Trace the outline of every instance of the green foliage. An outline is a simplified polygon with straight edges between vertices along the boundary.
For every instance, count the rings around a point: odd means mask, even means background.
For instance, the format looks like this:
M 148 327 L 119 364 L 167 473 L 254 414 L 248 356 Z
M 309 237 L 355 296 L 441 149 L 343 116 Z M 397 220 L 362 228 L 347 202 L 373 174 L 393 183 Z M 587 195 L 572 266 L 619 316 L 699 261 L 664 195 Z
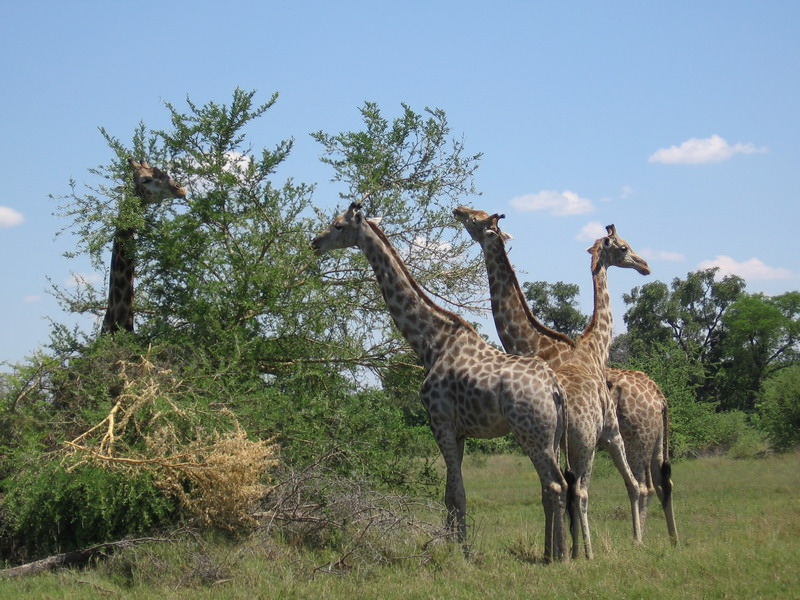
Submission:
M 170 128 L 153 132 L 141 123 L 127 142 L 100 128 L 111 153 L 109 163 L 89 170 L 93 182 L 83 187 L 72 181 L 58 208 L 78 242 L 70 256 L 87 255 L 96 269 L 106 269 L 109 244 L 118 230 L 135 230 L 136 334 L 100 335 L 54 324 L 50 350 L 4 379 L 0 411 L 2 499 L 7 557 L 23 537 L 31 554 L 125 534 L 190 515 L 190 509 L 201 505 L 196 492 L 217 477 L 203 470 L 214 447 L 249 449 L 238 427 L 260 440 L 277 440 L 283 461 L 298 469 L 327 455 L 340 473 L 367 472 L 378 484 L 412 488 L 428 483 L 436 450 L 418 401 L 419 372 L 390 321 L 371 272 L 356 252 L 321 262 L 309 249 L 310 233 L 328 222 L 327 211 L 312 205 L 313 185 L 277 180 L 277 171 L 290 157 L 293 139 L 259 150 L 248 137 L 255 123 L 269 113 L 278 95 L 259 105 L 254 93 L 236 89 L 228 103 L 196 103 L 187 97 L 184 109 L 168 102 Z M 466 245 L 451 225 L 450 208 L 455 199 L 474 191 L 471 180 L 480 155 L 467 155 L 462 142 L 452 139 L 444 112 L 437 109 L 418 114 L 403 104 L 401 117 L 385 120 L 374 103 L 363 107 L 364 129 L 335 135 L 314 133 L 348 198 L 362 198 L 373 216 L 389 216 L 385 227 L 424 286 L 460 301 L 469 298 L 481 280 L 478 261 L 463 261 Z M 127 157 L 143 160 L 164 170 L 188 192 L 186 198 L 143 204 L 136 197 Z M 105 312 L 107 288 L 85 282 L 74 289 L 53 284 L 53 291 L 66 310 L 100 317 Z M 70 469 L 59 463 L 69 451 L 92 459 Z M 182 453 L 200 469 L 190 473 L 169 460 Z M 58 490 L 50 503 L 43 500 L 49 476 Z M 135 519 L 136 526 L 109 521 L 111 512 Z M 141 464 L 134 477 L 121 464 Z M 233 453 L 224 454 L 215 464 L 223 466 Z M 224 521 L 218 506 L 208 513 Z
M 178 513 L 177 501 L 162 494 L 147 472 L 132 477 L 130 473 L 113 471 L 90 465 L 82 465 L 74 469 L 67 469 L 58 458 L 48 458 L 39 456 L 36 463 L 28 464 L 14 476 L 3 482 L 4 494 L 2 505 L 2 534 L 0 548 L 3 558 L 17 560 L 46 553 L 67 551 L 97 543 L 147 531 L 171 521 Z
M 381 372 L 382 386 L 390 403 L 401 410 L 404 417 L 404 421 L 407 426 L 418 427 L 427 427 L 429 420 L 426 412 L 420 401 L 419 394 L 425 375 L 417 357 L 411 352 L 403 352 L 391 358 L 388 367 Z
M 440 302 L 473 306 L 484 277 L 479 257 L 468 258 L 471 244 L 452 225 L 452 207 L 465 196 L 475 193 L 472 181 L 481 154 L 467 155 L 463 141 L 450 138 L 450 127 L 442 109 L 426 109 L 423 116 L 404 104 L 401 116 L 388 120 L 376 104 L 368 102 L 360 109 L 363 123 L 362 129 L 333 135 L 317 132 L 311 135 L 324 147 L 322 161 L 334 168 L 332 179 L 346 187 L 339 197 L 347 202 L 361 201 L 367 218 L 382 218 L 381 226 L 417 281 Z M 359 341 L 364 350 L 360 359 L 362 365 L 382 370 L 396 357 L 402 361 L 409 349 L 392 324 L 370 266 L 361 252 L 328 253 L 320 259 L 326 296 L 335 306 L 344 306 L 351 319 L 339 325 L 345 338 Z M 327 225 L 332 215 L 318 210 Z M 347 356 L 349 351 L 336 351 L 339 357 Z
M 670 287 L 658 280 L 632 289 L 630 294 L 623 295 L 625 303 L 630 306 L 624 316 L 630 338 L 635 341 L 645 353 L 660 345 L 672 340 L 688 359 L 702 366 L 702 372 L 698 372 L 692 381 L 700 401 L 723 401 L 716 386 L 716 376 L 722 365 L 722 344 L 725 334 L 722 318 L 726 310 L 743 292 L 745 284 L 741 278 L 729 275 L 718 281 L 716 277 L 717 268 L 688 273 L 686 279 L 675 278 Z
M 717 402 L 722 410 L 738 409 L 751 413 L 755 411 L 755 401 L 762 383 L 774 370 L 797 361 L 800 337 L 800 292 L 790 292 L 774 297 L 745 293 L 743 280 L 732 275 L 717 280 L 716 269 L 688 273 L 686 280 L 676 278 L 669 288 L 661 282 L 654 282 L 633 290 L 623 298 L 629 307 L 624 316 L 628 327 L 624 345 L 629 354 L 656 354 L 660 345 L 672 341 L 688 359 L 702 368 L 693 374 L 691 380 L 700 401 Z M 623 344 L 617 344 L 616 350 L 621 351 Z
M 686 355 L 674 341 L 652 346 L 651 354 L 635 348 L 627 366 L 647 373 L 660 387 L 668 400 L 670 423 L 670 454 L 676 457 L 696 456 L 731 451 L 739 456 L 747 456 L 762 453 L 768 448 L 746 414 L 740 411 L 719 412 L 718 403 L 698 401 L 692 381 L 698 380 L 699 365 L 687 359 Z
M 722 342 L 723 365 L 717 375 L 720 398 L 725 398 L 724 406 L 752 411 L 762 384 L 775 370 L 797 361 L 800 337 L 800 292 L 790 292 L 779 296 L 767 297 L 761 294 L 742 294 L 725 312 L 722 319 L 725 330 L 725 336 Z
M 570 284 L 559 281 L 553 284 L 542 281 L 523 283 L 523 292 L 531 307 L 532 311 L 543 324 L 574 339 L 582 333 L 586 326 L 589 319 L 577 309 L 577 296 L 579 292 L 579 286 L 575 284 Z
M 761 426 L 769 435 L 776 448 L 783 450 L 796 446 L 800 443 L 800 366 L 794 365 L 777 372 L 765 381 L 758 405 Z
M 292 376 L 277 378 L 269 385 L 249 395 L 241 394 L 234 397 L 229 405 L 247 429 L 259 436 L 274 435 L 282 450 L 282 456 L 294 467 L 301 468 L 325 456 L 334 456 L 327 465 L 344 475 L 352 474 L 353 469 L 367 473 L 379 484 L 409 489 L 428 484 L 429 461 L 438 453 L 427 425 L 408 426 L 402 408 L 391 404 L 384 393 L 378 390 L 355 391 L 345 380 L 331 381 L 322 370 L 302 369 Z

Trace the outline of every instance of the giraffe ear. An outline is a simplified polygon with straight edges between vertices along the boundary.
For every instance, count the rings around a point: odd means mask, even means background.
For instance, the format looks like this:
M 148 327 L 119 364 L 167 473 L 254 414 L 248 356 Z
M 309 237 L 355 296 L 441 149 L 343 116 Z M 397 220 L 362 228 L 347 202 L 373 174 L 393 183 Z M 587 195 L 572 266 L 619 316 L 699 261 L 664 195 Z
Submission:
M 512 240 L 514 239 L 512 235 L 506 232 L 501 230 L 500 233 L 500 238 L 506 241 Z
M 368 222 L 377 225 L 381 223 L 383 219 L 383 217 L 376 217 L 368 219 Z

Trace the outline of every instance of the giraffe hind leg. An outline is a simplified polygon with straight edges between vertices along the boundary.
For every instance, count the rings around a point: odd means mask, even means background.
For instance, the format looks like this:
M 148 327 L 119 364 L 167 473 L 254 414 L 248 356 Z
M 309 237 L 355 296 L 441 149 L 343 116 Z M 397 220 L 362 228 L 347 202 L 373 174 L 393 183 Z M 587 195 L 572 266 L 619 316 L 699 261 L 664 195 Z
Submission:
M 557 461 L 554 455 L 550 453 L 528 452 L 529 456 L 540 478 L 542 494 L 542 503 L 545 515 L 545 538 L 544 561 L 549 563 L 554 560 L 563 560 L 566 553 L 566 531 L 564 527 L 564 514 L 568 485 L 561 472 Z
M 616 467 L 623 477 L 628 493 L 631 509 L 633 536 L 636 543 L 642 543 L 642 532 L 639 505 L 641 494 L 639 483 L 634 476 L 627 461 L 625 450 L 621 436 L 617 431 L 606 442 L 604 445 L 609 452 Z

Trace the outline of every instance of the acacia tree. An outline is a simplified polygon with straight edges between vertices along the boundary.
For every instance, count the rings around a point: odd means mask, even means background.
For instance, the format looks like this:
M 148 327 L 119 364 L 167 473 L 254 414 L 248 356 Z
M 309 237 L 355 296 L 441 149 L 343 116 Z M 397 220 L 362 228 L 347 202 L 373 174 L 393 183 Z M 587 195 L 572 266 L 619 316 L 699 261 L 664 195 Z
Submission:
M 253 151 L 246 128 L 273 107 L 277 94 L 260 106 L 253 102 L 254 93 L 236 89 L 230 104 L 196 104 L 187 98 L 187 113 L 167 102 L 172 126 L 170 130 L 149 132 L 140 124 L 129 146 L 100 129 L 114 154 L 111 164 L 89 170 L 101 182 L 82 195 L 75 184 L 62 209 L 79 241 L 76 254 L 88 254 L 98 270 L 106 268 L 108 241 L 116 227 L 129 226 L 137 229 L 138 269 L 136 287 L 140 337 L 147 339 L 185 339 L 195 347 L 228 343 L 236 353 L 258 356 L 266 372 L 292 360 L 293 350 L 302 346 L 318 360 L 377 367 L 397 346 L 375 329 L 376 316 L 384 314 L 365 262 L 353 254 L 327 264 L 323 274 L 307 245 L 312 232 L 326 224 L 336 209 L 312 206 L 313 186 L 288 181 L 275 185 L 275 169 L 289 157 L 294 140 L 283 140 L 270 149 Z M 471 179 L 480 155 L 466 155 L 463 143 L 449 138 L 450 129 L 443 110 L 426 110 L 427 119 L 403 104 L 401 116 L 389 122 L 372 102 L 361 108 L 364 130 L 329 135 L 319 131 L 311 135 L 323 145 L 323 161 L 333 167 L 332 178 L 347 189 L 339 195 L 347 202 L 361 198 L 369 214 L 386 218 L 382 225 L 422 284 L 443 302 L 469 306 L 479 281 L 478 261 L 463 262 L 468 244 L 457 236 L 449 209 L 464 195 L 474 192 Z M 132 193 L 126 157 L 143 157 L 165 169 L 188 190 L 187 199 L 162 203 L 137 216 L 118 209 Z M 105 290 L 87 283 L 75 292 L 56 290 L 71 311 L 102 313 Z M 319 293 L 320 278 L 332 280 L 356 267 L 363 276 L 335 282 L 340 294 Z M 342 314 L 352 317 L 342 325 Z
M 425 115 L 416 113 L 406 104 L 402 104 L 402 114 L 392 120 L 385 118 L 376 103 L 366 102 L 360 109 L 364 129 L 332 135 L 317 131 L 311 135 L 323 146 L 322 161 L 333 168 L 332 180 L 345 188 L 339 194 L 341 204 L 332 210 L 318 212 L 326 223 L 352 201 L 360 201 L 368 218 L 381 218 L 381 226 L 418 282 L 439 302 L 451 308 L 475 309 L 474 299 L 482 282 L 479 259 L 466 259 L 470 245 L 453 225 L 452 208 L 463 201 L 463 197 L 475 193 L 472 179 L 481 154 L 466 154 L 464 142 L 450 137 L 450 127 L 442 109 L 425 109 Z M 336 306 L 346 306 L 349 318 L 339 324 L 346 338 L 362 340 L 363 353 L 358 362 L 364 366 L 380 370 L 393 366 L 386 361 L 407 364 L 409 348 L 394 328 L 369 265 L 362 253 L 344 252 L 329 254 L 321 259 L 321 274 L 327 288 L 325 293 Z M 344 349 L 336 347 L 334 351 L 341 354 Z
M 383 380 L 384 369 L 407 364 L 404 342 L 395 334 L 371 272 L 358 253 L 345 253 L 325 262 L 311 254 L 308 242 L 314 232 L 330 221 L 331 211 L 312 204 L 313 187 L 290 180 L 275 184 L 276 168 L 291 156 L 292 140 L 280 141 L 271 148 L 255 150 L 247 134 L 250 125 L 269 111 L 277 97 L 256 105 L 253 93 L 236 89 L 229 104 L 196 104 L 187 98 L 185 110 L 167 103 L 172 127 L 163 131 L 148 131 L 141 124 L 128 146 L 102 130 L 114 154 L 110 164 L 90 171 L 101 181 L 86 194 L 70 193 L 64 211 L 80 241 L 78 251 L 88 253 L 98 267 L 103 267 L 110 235 L 124 214 L 116 209 L 131 191 L 127 156 L 142 158 L 163 168 L 188 191 L 187 198 L 155 205 L 136 217 L 138 277 L 136 283 L 137 343 L 169 348 L 170 360 L 203 374 L 232 407 L 252 413 L 253 420 L 286 430 L 315 426 L 340 428 L 342 420 L 315 399 L 346 397 L 362 382 L 347 376 L 366 367 L 377 374 L 362 380 L 369 385 Z M 324 149 L 323 160 L 333 167 L 333 179 L 343 184 L 345 200 L 362 199 L 370 214 L 386 217 L 383 225 L 418 278 L 433 294 L 465 304 L 481 280 L 478 261 L 464 262 L 466 243 L 457 239 L 450 211 L 463 194 L 470 193 L 479 155 L 465 155 L 463 143 L 450 139 L 445 112 L 431 109 L 425 118 L 404 105 L 401 116 L 390 122 L 382 117 L 377 106 L 368 102 L 361 110 L 364 130 L 333 135 L 313 133 Z M 106 291 L 88 285 L 76 295 L 61 294 L 72 310 L 101 313 Z M 323 433 L 296 432 L 294 438 L 323 438 Z M 61 347 L 81 351 L 74 337 L 63 335 L 71 341 Z

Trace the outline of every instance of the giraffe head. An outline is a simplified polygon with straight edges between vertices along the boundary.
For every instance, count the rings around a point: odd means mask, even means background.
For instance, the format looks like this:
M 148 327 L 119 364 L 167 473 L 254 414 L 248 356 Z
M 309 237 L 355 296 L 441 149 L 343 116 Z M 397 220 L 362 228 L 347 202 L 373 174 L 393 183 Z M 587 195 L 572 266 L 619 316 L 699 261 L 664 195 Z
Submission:
M 361 227 L 365 220 L 361 212 L 361 204 L 353 201 L 345 213 L 335 218 L 329 227 L 317 235 L 311 242 L 311 246 L 318 255 L 322 254 L 330 250 L 357 246 Z
M 508 240 L 513 239 L 511 235 L 501 230 L 498 225 L 499 219 L 504 218 L 505 215 L 496 213 L 491 215 L 481 210 L 468 208 L 463 206 L 459 206 L 452 211 L 455 219 L 462 223 L 467 231 L 474 241 L 481 243 L 487 235 L 495 235 L 504 240 Z
M 594 273 L 601 267 L 617 266 L 623 268 L 632 268 L 644 275 L 649 275 L 651 271 L 646 261 L 631 249 L 630 245 L 623 239 L 617 235 L 614 224 L 606 226 L 608 235 L 599 239 L 587 250 L 592 256 L 592 272 Z
M 156 167 L 151 167 L 146 161 L 138 162 L 131 158 L 127 158 L 129 163 L 133 169 L 134 177 L 134 182 L 137 194 L 144 202 L 156 202 L 168 198 L 185 198 L 186 194 L 185 189 L 179 186 L 173 179 Z

